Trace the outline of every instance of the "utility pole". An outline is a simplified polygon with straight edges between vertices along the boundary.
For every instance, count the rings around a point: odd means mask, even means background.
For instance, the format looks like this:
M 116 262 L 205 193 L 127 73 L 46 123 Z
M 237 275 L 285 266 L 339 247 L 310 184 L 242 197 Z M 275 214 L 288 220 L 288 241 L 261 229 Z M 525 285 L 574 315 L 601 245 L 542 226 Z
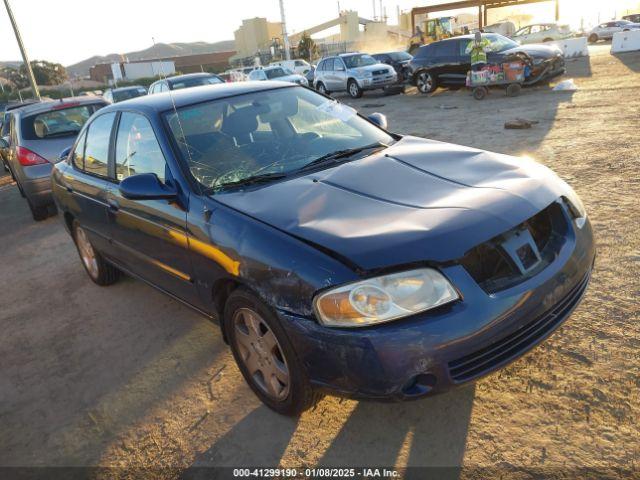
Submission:
M 4 0 L 7 12 L 9 17 L 18 43 L 23 59 L 33 94 L 35 99 L 41 100 L 39 91 L 26 51 L 24 47 L 18 27 L 9 4 L 9 0 Z
M 281 17 L 282 30 L 283 40 L 285 51 L 285 60 L 291 60 L 290 45 L 289 39 L 287 31 L 285 13 L 284 4 L 284 0 L 279 0 L 280 5 Z

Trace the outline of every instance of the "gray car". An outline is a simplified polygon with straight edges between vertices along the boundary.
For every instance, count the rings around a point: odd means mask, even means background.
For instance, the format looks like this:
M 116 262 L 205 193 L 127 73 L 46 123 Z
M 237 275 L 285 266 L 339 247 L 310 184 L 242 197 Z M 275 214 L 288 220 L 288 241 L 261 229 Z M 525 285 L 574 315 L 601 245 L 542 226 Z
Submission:
M 334 92 L 346 92 L 353 98 L 360 98 L 365 90 L 382 89 L 394 85 L 397 81 L 397 74 L 393 68 L 380 62 L 369 55 L 360 53 L 349 53 L 322 59 L 315 70 L 314 86 L 320 93 L 327 94 Z
M 37 103 L 12 111 L 9 120 L 8 135 L 0 140 L 0 147 L 4 150 L 7 164 L 21 194 L 27 201 L 34 219 L 38 221 L 46 218 L 53 203 L 50 176 L 53 164 L 59 161 L 60 152 L 72 146 L 81 128 L 96 110 L 108 105 L 103 99 L 95 97 L 77 97 L 62 100 Z
M 618 32 L 640 29 L 640 23 L 634 23 L 627 20 L 617 20 L 615 21 L 605 22 L 593 28 L 589 33 L 588 40 L 591 43 L 595 43 L 600 40 L 608 40 L 612 39 L 614 34 Z

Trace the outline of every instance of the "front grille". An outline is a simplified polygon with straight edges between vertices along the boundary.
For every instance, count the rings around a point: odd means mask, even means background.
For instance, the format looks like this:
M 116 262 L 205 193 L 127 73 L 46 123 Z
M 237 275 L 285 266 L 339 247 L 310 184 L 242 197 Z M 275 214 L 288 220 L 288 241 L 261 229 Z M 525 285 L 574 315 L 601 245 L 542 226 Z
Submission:
M 496 293 L 507 288 L 514 286 L 537 274 L 554 260 L 559 252 L 565 240 L 568 227 L 567 219 L 559 202 L 555 202 L 539 213 L 511 230 L 495 237 L 488 241 L 473 248 L 465 254 L 460 263 L 483 290 L 490 294 Z M 513 232 L 525 229 L 529 231 L 540 253 L 541 261 L 535 268 L 523 275 L 510 257 L 501 246 L 506 237 Z
M 383 70 L 379 70 L 373 71 L 373 75 L 384 75 L 389 73 L 389 71 L 385 69 Z
M 582 297 L 588 285 L 590 273 L 588 273 L 571 291 L 550 310 L 513 333 L 473 353 L 448 363 L 450 376 L 454 382 L 459 383 L 475 379 L 501 367 L 528 351 L 550 334 L 563 322 Z

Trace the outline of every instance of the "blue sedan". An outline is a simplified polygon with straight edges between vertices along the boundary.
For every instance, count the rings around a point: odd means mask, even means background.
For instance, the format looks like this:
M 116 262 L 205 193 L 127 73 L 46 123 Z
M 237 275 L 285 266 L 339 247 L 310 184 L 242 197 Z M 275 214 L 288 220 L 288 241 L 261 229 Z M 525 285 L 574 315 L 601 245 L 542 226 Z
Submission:
M 582 203 L 570 187 L 547 168 L 533 161 L 389 132 L 380 113 L 365 119 L 351 108 L 301 86 L 274 82 L 250 82 L 201 87 L 134 99 L 103 108 L 88 121 L 65 160 L 56 164 L 52 178 L 54 199 L 90 278 L 99 285 L 110 285 L 125 271 L 217 321 L 246 381 L 261 400 L 277 412 L 294 415 L 306 410 L 325 392 L 356 398 L 409 400 L 444 391 L 498 370 L 544 340 L 565 321 L 585 293 L 595 258 L 592 228 Z

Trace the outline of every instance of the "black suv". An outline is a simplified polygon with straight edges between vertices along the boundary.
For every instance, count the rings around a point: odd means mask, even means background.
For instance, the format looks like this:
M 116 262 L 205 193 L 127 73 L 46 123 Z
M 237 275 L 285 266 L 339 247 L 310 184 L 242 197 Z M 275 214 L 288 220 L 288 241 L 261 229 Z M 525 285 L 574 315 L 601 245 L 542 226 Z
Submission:
M 474 39 L 473 35 L 466 35 L 436 42 L 420 47 L 409 64 L 412 82 L 423 93 L 431 93 L 439 86 L 465 86 L 466 76 L 471 67 L 469 48 Z M 554 46 L 535 44 L 521 45 L 501 35 L 490 33 L 482 36 L 490 42 L 490 50 L 487 54 L 488 63 L 502 63 L 517 54 L 523 54 L 531 63 L 531 73 L 524 85 L 531 84 L 550 79 L 565 72 L 565 65 L 563 53 L 560 49 Z

